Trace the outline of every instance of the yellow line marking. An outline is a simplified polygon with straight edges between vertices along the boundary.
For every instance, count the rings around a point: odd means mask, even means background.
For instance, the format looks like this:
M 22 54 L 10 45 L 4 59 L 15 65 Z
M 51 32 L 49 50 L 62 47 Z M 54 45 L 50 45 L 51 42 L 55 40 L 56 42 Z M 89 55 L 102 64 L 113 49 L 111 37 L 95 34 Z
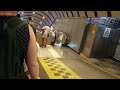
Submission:
M 53 49 L 51 45 L 46 45 L 47 49 L 50 51 L 53 56 L 53 57 L 60 58 L 60 55 Z
M 88 58 L 86 57 L 82 54 L 80 54 L 81 60 L 82 60 L 87 63 L 103 71 L 115 77 L 120 79 L 120 76 L 113 73 L 109 71 L 104 68 L 104 69 L 94 63 Z
M 42 65 L 50 79 L 82 79 L 82 78 L 78 76 L 78 75 L 65 65 L 59 60 L 56 58 L 47 58 L 49 59 L 45 58 L 39 58 L 39 61 Z

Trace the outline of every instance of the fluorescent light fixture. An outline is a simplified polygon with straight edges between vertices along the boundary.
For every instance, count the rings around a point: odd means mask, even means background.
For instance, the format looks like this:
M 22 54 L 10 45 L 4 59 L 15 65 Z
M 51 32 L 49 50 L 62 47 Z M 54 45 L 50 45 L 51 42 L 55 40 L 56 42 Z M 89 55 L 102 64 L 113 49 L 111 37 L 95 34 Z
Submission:
M 35 14 L 35 12 L 32 13 Z

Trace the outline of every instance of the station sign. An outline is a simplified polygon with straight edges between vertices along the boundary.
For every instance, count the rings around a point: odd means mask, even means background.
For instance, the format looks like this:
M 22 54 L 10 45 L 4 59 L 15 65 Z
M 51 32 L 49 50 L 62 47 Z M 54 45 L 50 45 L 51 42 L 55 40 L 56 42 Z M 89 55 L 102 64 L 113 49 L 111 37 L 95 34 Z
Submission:
M 110 34 L 111 28 L 105 28 L 105 30 L 103 36 L 103 37 L 108 38 Z

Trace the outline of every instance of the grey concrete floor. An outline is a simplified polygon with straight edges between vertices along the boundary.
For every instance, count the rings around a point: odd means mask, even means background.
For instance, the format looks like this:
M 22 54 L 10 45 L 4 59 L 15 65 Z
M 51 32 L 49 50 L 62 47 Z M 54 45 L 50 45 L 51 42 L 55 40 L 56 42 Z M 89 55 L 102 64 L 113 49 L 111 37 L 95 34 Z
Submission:
M 67 47 L 60 47 L 52 46 L 52 47 L 60 57 L 58 59 L 61 61 L 68 67 L 72 70 L 83 79 L 117 79 L 117 78 L 107 73 L 92 66 L 88 64 L 80 59 L 80 55 L 75 52 L 71 49 Z M 51 58 L 53 57 L 51 53 L 50 54 L 49 50 L 46 50 L 49 48 L 41 48 L 41 52 L 43 56 L 41 57 L 51 57 Z M 41 79 L 48 79 L 48 77 L 42 66 L 40 64 L 40 75 Z

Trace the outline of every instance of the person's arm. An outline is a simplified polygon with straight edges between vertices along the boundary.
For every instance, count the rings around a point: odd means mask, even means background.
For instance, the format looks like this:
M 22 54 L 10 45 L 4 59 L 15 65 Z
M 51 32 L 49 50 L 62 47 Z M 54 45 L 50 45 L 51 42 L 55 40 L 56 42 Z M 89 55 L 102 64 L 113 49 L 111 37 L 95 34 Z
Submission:
M 32 79 L 40 79 L 39 74 L 39 66 L 37 58 L 37 52 L 36 39 L 33 31 L 31 26 L 29 25 L 28 24 L 29 28 L 29 32 L 30 38 L 27 54 L 26 59 L 26 63 L 28 67 L 28 71 L 30 72 L 30 77 L 31 75 Z

